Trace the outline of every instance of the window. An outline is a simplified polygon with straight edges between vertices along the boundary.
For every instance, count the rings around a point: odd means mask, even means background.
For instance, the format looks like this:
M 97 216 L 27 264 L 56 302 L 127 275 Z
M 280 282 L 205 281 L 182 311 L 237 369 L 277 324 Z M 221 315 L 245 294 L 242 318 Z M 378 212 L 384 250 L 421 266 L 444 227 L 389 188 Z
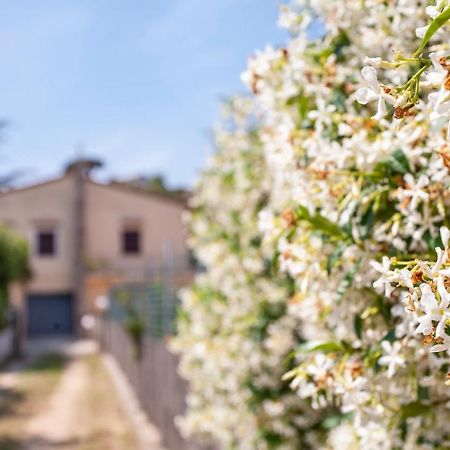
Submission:
M 126 255 L 138 255 L 141 250 L 141 238 L 139 229 L 130 229 L 128 228 L 122 231 L 122 253 Z
M 56 238 L 54 230 L 39 230 L 37 234 L 37 254 L 41 256 L 52 256 L 56 254 Z

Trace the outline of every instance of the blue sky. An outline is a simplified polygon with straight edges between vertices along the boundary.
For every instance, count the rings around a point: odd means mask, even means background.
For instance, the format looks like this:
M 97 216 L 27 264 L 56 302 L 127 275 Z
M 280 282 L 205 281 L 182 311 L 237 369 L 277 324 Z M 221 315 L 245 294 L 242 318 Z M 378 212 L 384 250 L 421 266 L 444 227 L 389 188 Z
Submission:
M 244 91 L 239 78 L 250 53 L 269 44 L 282 44 L 286 39 L 286 33 L 276 27 L 279 0 L 16 0 L 12 2 L 1 0 L 2 8 L 0 19 L 0 115 L 9 121 L 0 149 L 0 173 L 25 168 L 24 182 L 52 176 L 58 173 L 65 162 L 81 152 L 88 156 L 97 156 L 105 161 L 104 176 L 124 176 L 141 173 L 164 173 L 172 185 L 190 185 L 211 150 L 210 128 L 217 121 L 220 99 L 232 93 Z

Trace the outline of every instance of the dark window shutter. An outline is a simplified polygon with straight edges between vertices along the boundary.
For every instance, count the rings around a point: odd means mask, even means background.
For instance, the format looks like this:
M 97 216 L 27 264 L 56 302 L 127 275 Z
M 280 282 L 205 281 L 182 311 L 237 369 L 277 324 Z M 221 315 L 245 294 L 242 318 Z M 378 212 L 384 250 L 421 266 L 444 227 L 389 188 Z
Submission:
M 139 230 L 124 230 L 122 233 L 122 251 L 124 254 L 133 255 L 139 254 L 141 250 L 141 238 Z
M 40 231 L 38 234 L 38 241 L 37 250 L 39 255 L 44 256 L 50 256 L 55 255 L 56 251 L 56 244 L 55 233 L 52 231 Z

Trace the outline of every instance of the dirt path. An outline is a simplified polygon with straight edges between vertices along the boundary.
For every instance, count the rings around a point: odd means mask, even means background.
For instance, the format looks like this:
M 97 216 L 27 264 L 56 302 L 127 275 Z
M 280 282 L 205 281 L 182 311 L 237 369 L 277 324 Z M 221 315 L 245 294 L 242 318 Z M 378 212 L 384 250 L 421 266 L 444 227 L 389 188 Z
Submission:
M 86 364 L 84 360 L 79 360 L 70 363 L 63 376 L 47 407 L 30 421 L 25 431 L 25 450 L 49 450 L 53 448 L 67 449 L 72 448 L 81 441 L 80 437 L 82 430 L 79 422 L 80 408 L 80 402 L 88 386 L 88 376 Z
M 49 406 L 31 420 L 26 428 L 25 434 L 26 450 L 46 450 L 64 442 L 69 442 L 74 433 L 72 427 L 76 423 L 75 412 L 73 405 L 77 405 L 77 399 L 81 396 L 86 384 L 86 370 L 83 362 L 79 361 L 70 364 L 66 370 L 60 383 L 55 392 L 53 394 Z
M 0 450 L 137 450 L 137 445 L 126 416 L 116 395 L 114 387 L 99 355 L 94 352 L 92 346 L 68 346 L 68 361 L 56 354 L 42 357 L 33 365 L 40 370 L 34 370 L 32 366 L 0 375 Z

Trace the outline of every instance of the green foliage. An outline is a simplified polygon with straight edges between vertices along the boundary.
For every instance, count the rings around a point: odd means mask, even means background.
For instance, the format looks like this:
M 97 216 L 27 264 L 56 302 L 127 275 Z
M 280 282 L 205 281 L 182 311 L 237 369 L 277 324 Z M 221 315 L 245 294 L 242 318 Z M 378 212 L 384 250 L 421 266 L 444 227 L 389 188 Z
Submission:
M 261 305 L 260 314 L 256 318 L 255 323 L 251 326 L 249 330 L 250 336 L 254 339 L 258 341 L 263 341 L 267 336 L 267 332 L 269 325 L 277 320 L 281 317 L 286 313 L 286 305 L 283 303 L 277 303 L 263 302 Z
M 337 292 L 338 298 L 338 302 L 342 301 L 344 297 L 350 289 L 352 287 L 353 281 L 360 267 L 360 261 L 358 261 L 355 265 L 348 270 L 338 288 Z
M 349 235 L 340 227 L 334 223 L 318 213 L 311 214 L 307 208 L 303 206 L 298 206 L 295 212 L 295 216 L 296 220 L 302 220 L 308 222 L 313 226 L 314 230 L 318 231 L 332 238 L 343 240 L 347 240 L 351 239 Z
M 8 283 L 17 280 L 26 279 L 30 274 L 28 262 L 28 246 L 26 241 L 22 237 L 2 226 L 0 226 L 0 283 Z
M 429 405 L 424 404 L 419 401 L 416 401 L 409 403 L 402 406 L 401 410 L 401 414 L 403 419 L 408 419 L 406 418 L 421 416 L 431 412 L 431 406 Z
M 286 441 L 286 438 L 272 430 L 262 429 L 261 432 L 264 438 L 267 443 L 269 449 L 277 448 L 281 445 Z
M 354 319 L 354 330 L 356 335 L 360 340 L 362 337 L 363 324 L 363 320 L 362 318 L 359 314 L 355 314 Z
M 326 48 L 318 52 L 311 49 L 310 52 L 316 64 L 325 64 L 329 57 L 334 54 L 339 62 L 343 61 L 344 56 L 342 51 L 351 44 L 348 36 L 345 31 L 341 30 L 341 32 L 331 40 L 330 45 Z
M 315 341 L 310 341 L 300 346 L 297 350 L 301 353 L 319 352 L 328 353 L 334 353 L 341 352 L 345 351 L 346 347 L 342 343 L 334 341 L 319 342 Z
M 142 359 L 143 341 L 146 331 L 147 326 L 145 320 L 139 312 L 137 305 L 133 297 L 131 290 L 124 287 L 117 290 L 116 294 L 116 298 L 122 309 L 122 314 L 124 314 L 123 323 L 124 328 L 132 342 L 134 349 L 134 356 L 138 359 Z
M 383 180 L 388 181 L 395 183 L 395 177 L 398 175 L 403 175 L 411 171 L 408 160 L 406 156 L 402 150 L 398 149 L 392 153 L 391 157 L 384 161 L 379 162 L 375 167 L 374 172 L 372 176 L 376 179 L 372 181 L 379 181 Z
M 39 372 L 43 371 L 48 372 L 54 372 L 56 373 L 62 370 L 66 362 L 66 358 L 62 355 L 58 353 L 49 353 L 44 355 L 37 360 L 31 363 L 29 367 L 27 367 L 27 371 L 34 372 Z
M 124 326 L 133 344 L 136 359 L 140 360 L 142 358 L 144 337 L 146 332 L 146 324 L 144 319 L 134 310 L 130 310 L 129 314 L 127 318 L 124 323 Z
M 5 227 L 0 225 L 0 329 L 6 325 L 6 314 L 8 306 L 8 288 L 11 282 L 27 279 L 30 275 L 30 270 L 28 260 L 28 246 L 26 240 Z
M 450 20 L 450 7 L 448 7 L 432 21 L 427 30 L 423 38 L 419 47 L 413 56 L 416 57 L 420 56 L 429 42 L 436 32 Z
M 347 421 L 351 421 L 353 417 L 353 413 L 348 413 L 344 414 L 340 413 L 341 414 L 334 414 L 327 417 L 320 423 L 321 428 L 328 430 L 335 428 L 335 427 L 343 422 Z

